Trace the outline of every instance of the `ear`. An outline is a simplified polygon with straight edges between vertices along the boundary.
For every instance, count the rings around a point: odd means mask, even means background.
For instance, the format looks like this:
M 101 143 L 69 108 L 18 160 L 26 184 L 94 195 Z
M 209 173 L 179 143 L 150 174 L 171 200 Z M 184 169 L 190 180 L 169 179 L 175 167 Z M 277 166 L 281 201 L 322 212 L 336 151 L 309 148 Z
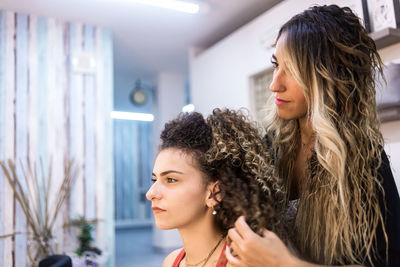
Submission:
M 217 181 L 218 182 L 213 182 L 208 185 L 207 188 L 207 193 L 206 204 L 208 207 L 212 207 L 218 204 L 222 199 L 219 186 L 219 182 Z

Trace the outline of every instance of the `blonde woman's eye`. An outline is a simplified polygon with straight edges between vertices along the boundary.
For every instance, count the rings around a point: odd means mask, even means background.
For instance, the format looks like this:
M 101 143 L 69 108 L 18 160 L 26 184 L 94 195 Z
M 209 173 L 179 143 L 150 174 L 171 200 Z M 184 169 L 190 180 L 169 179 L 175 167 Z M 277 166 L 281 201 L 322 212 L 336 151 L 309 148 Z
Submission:
M 171 178 L 167 178 L 167 182 L 170 183 L 174 183 L 178 181 L 177 179 Z
M 278 68 L 279 66 L 279 65 L 275 60 L 271 59 L 271 63 L 273 66 L 273 68 Z

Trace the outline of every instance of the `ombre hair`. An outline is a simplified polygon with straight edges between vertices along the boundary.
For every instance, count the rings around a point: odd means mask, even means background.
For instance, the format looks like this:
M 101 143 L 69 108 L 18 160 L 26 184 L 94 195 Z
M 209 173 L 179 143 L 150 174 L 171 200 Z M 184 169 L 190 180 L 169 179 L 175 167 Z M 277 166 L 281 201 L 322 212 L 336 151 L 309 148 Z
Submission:
M 357 16 L 347 7 L 341 8 L 335 5 L 328 6 L 314 6 L 295 16 L 282 26 L 277 39 L 283 38 L 285 62 L 289 72 L 303 89 L 308 109 L 307 115 L 312 125 L 315 138 L 314 150 L 308 165 L 305 178 L 300 183 L 299 194 L 300 200 L 294 224 L 295 230 L 292 241 L 302 257 L 316 263 L 329 265 L 340 264 L 372 264 L 373 259 L 378 257 L 376 249 L 376 231 L 383 231 L 386 242 L 386 252 L 388 243 L 382 215 L 384 211 L 379 207 L 379 199 L 384 193 L 377 173 L 381 163 L 381 155 L 383 147 L 383 138 L 380 132 L 375 97 L 375 86 L 377 75 L 383 76 L 382 63 L 374 42 L 370 37 Z M 284 178 L 289 192 L 297 151 L 300 145 L 300 132 L 297 120 L 283 120 L 277 115 L 276 106 L 272 104 L 267 116 L 267 134 L 272 143 L 272 151 L 275 155 L 279 175 Z

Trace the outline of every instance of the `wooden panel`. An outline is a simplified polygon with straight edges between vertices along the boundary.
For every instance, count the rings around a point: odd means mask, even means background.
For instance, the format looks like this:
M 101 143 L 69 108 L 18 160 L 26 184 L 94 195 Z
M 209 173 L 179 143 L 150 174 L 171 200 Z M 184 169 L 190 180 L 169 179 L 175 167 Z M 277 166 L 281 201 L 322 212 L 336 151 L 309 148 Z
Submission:
M 47 61 L 49 73 L 47 82 L 49 89 L 47 102 L 48 110 L 48 125 L 47 129 L 48 155 L 52 165 L 52 183 L 50 201 L 51 214 L 55 213 L 55 204 L 58 197 L 56 193 L 62 182 L 64 171 L 64 154 L 66 142 L 66 134 L 64 128 L 64 123 L 65 117 L 63 105 L 63 93 L 65 89 L 64 85 L 65 73 L 63 65 L 63 35 L 62 26 L 60 22 L 54 19 L 48 19 L 48 27 L 47 44 L 48 50 Z M 53 232 L 54 231 L 57 243 L 56 252 L 60 254 L 63 250 L 63 240 L 62 236 L 63 232 L 63 223 L 62 216 L 59 216 L 54 226 Z
M 70 154 L 76 163 L 80 170 L 80 172 L 74 185 L 71 200 L 71 218 L 76 218 L 77 216 L 81 216 L 85 214 L 84 205 L 84 139 L 83 102 L 83 82 L 82 75 L 74 73 L 70 70 L 70 115 L 69 114 L 70 122 Z M 73 56 L 74 52 L 78 52 L 82 50 L 82 24 L 70 24 L 70 55 Z
M 28 115 L 27 109 L 28 97 L 28 59 L 28 15 L 16 14 L 16 76 L 16 143 L 15 147 L 16 151 L 16 160 L 19 161 L 25 162 L 28 155 L 28 137 L 27 119 Z M 26 248 L 27 236 L 22 234 L 15 236 L 15 266 L 27 266 Z M 23 233 L 27 231 L 26 219 L 22 210 L 18 202 L 15 200 L 16 205 L 15 216 L 15 231 Z M 17 175 L 22 178 L 23 174 L 20 165 L 17 163 Z M 26 188 L 26 184 L 24 179 L 21 179 L 21 184 L 23 188 Z
M 27 129 L 28 141 L 28 155 L 29 159 L 32 163 L 36 163 L 38 156 L 38 110 L 38 52 L 37 54 L 38 46 L 38 41 L 37 16 L 30 16 L 29 20 L 28 39 L 28 92 L 27 111 L 28 109 L 27 119 L 28 125 Z M 31 189 L 31 196 L 34 196 L 33 189 L 35 185 L 32 179 L 27 181 L 27 190 Z M 31 202 L 32 208 L 38 208 L 41 202 L 35 200 Z M 29 246 L 27 252 L 29 255 Z M 29 264 L 29 260 L 27 263 Z
M 5 101 L 6 97 L 5 82 L 5 75 L 4 75 L 6 67 L 6 30 L 5 26 L 6 22 L 6 15 L 4 11 L 0 11 L 0 160 L 5 160 L 5 117 L 5 107 L 6 103 Z M 5 205 L 6 201 L 5 196 L 5 186 L 7 183 L 3 174 L 0 171 L 0 233 L 5 233 L 5 228 L 3 223 L 5 220 Z M 0 240 L 0 266 L 4 266 L 3 262 L 4 248 L 4 240 Z
M 5 91 L 5 112 L 4 145 L 4 159 L 14 159 L 15 155 L 15 107 L 14 103 L 15 97 L 15 43 L 14 39 L 15 29 L 15 14 L 12 12 L 6 12 L 5 16 L 6 21 L 5 23 L 6 27 L 5 54 L 5 65 L 8 66 L 4 69 Z M 4 189 L 5 204 L 4 215 L 4 233 L 9 234 L 14 232 L 14 224 L 13 220 L 14 216 L 14 205 L 9 203 L 13 203 L 13 193 L 11 188 L 7 182 Z M 4 266 L 12 266 L 14 258 L 12 253 L 14 246 L 12 239 L 5 239 L 4 243 L 3 260 Z
M 95 193 L 96 189 L 96 170 L 95 166 L 96 152 L 95 141 L 96 143 L 95 130 L 96 117 L 95 112 L 96 105 L 95 82 L 95 77 L 91 74 L 84 74 L 84 87 L 83 91 L 84 95 L 84 126 L 85 162 L 85 211 L 86 218 L 90 220 L 96 218 L 96 197 Z M 94 48 L 94 27 L 85 25 L 84 30 L 84 51 L 93 56 Z
M 47 79 L 48 62 L 47 45 L 47 31 L 48 33 L 47 21 L 44 17 L 39 17 L 37 21 L 37 25 L 38 31 L 37 35 L 38 55 L 38 75 L 37 79 L 38 89 L 37 88 L 38 96 L 38 139 L 37 141 L 38 145 L 38 156 L 37 160 L 43 161 L 43 166 L 48 166 L 47 143 L 47 114 L 48 92 L 49 91 Z M 45 169 L 45 173 L 39 173 L 42 175 L 47 176 L 46 167 Z
M 61 25 L 62 37 L 62 48 L 60 52 L 61 53 L 60 57 L 62 61 L 61 64 L 61 68 L 60 72 L 64 74 L 63 75 L 61 80 L 62 86 L 62 99 L 64 116 L 63 125 L 64 151 L 62 151 L 63 158 L 64 162 L 64 166 L 69 159 L 70 161 L 70 137 L 71 131 L 68 117 L 70 113 L 70 73 L 70 59 L 69 55 L 70 49 L 70 28 L 68 23 L 64 23 Z M 66 227 L 61 230 L 63 230 L 63 234 L 64 250 L 62 251 L 68 252 L 76 248 L 72 247 L 71 229 Z M 71 209 L 70 204 L 70 197 L 68 197 L 62 215 L 62 219 L 64 224 L 68 224 L 70 221 L 70 213 Z
M 95 126 L 96 136 L 96 181 L 95 185 L 96 195 L 96 213 L 99 220 L 98 224 L 96 226 L 96 231 L 97 241 L 100 247 L 104 249 L 106 244 L 104 236 L 105 202 L 105 177 L 104 173 L 105 167 L 105 159 L 104 155 L 105 151 L 105 144 L 107 140 L 105 140 L 105 122 L 104 118 L 108 117 L 108 114 L 106 114 L 104 105 L 106 101 L 104 96 L 105 90 L 104 81 L 103 83 L 104 73 L 103 46 L 103 40 L 102 29 L 97 28 L 95 32 L 95 41 L 96 45 L 95 49 L 96 67 L 96 75 L 95 79 L 96 85 L 96 93 L 95 91 L 96 99 Z
M 105 134 L 105 149 L 104 153 L 105 161 L 104 169 L 105 181 L 105 207 L 104 205 L 105 212 L 105 231 L 104 233 L 108 252 L 111 254 L 106 266 L 114 266 L 114 259 L 113 255 L 114 251 L 114 237 L 115 233 L 114 224 L 114 193 L 113 158 L 113 134 L 112 121 L 110 117 L 110 114 L 113 108 L 113 52 L 111 31 L 104 29 L 103 32 L 103 39 L 104 75 L 104 99 L 106 99 L 104 106 Z
M 52 161 L 52 194 L 49 203 L 54 204 L 56 192 L 63 178 L 64 165 L 67 159 L 73 158 L 81 171 L 73 190 L 69 205 L 62 211 L 63 215 L 57 221 L 54 229 L 58 246 L 56 252 L 63 253 L 76 248 L 71 245 L 70 231 L 61 227 L 71 219 L 75 219 L 77 215 L 85 215 L 89 218 L 103 219 L 97 230 L 97 245 L 112 253 L 114 249 L 112 143 L 112 134 L 110 114 L 113 102 L 112 37 L 109 31 L 79 24 L 69 24 L 53 19 L 17 14 L 10 12 L 0 12 L 0 160 L 13 159 L 25 161 L 28 156 L 32 163 L 41 160 L 45 169 L 41 175 L 48 177 L 47 165 Z M 12 238 L 0 240 L 0 266 L 27 266 L 26 239 L 27 228 L 24 215 L 19 208 L 15 209 L 15 200 L 11 189 L 0 171 L 0 234 L 9 234 L 15 231 L 25 233 L 15 236 L 15 243 Z M 71 57 L 83 49 L 92 53 L 97 63 L 97 74 L 89 76 L 71 72 Z M 112 267 L 114 260 L 111 256 L 107 265 Z M 22 177 L 21 169 L 17 168 L 18 174 Z M 23 182 L 23 187 L 31 186 Z

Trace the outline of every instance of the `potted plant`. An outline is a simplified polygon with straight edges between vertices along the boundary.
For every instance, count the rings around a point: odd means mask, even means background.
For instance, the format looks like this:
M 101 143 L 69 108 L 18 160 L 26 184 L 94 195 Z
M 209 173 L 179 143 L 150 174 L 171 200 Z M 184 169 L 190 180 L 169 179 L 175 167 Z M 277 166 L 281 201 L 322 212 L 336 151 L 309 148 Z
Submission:
M 91 220 L 87 220 L 82 215 L 75 220 L 71 221 L 72 222 L 65 226 L 71 227 L 70 226 L 77 228 L 79 232 L 77 238 L 79 246 L 74 252 L 79 258 L 73 257 L 74 265 L 79 266 L 97 266 L 99 261 L 101 261 L 100 256 L 103 254 L 101 250 L 92 244 L 94 240 L 92 233 L 95 228 L 95 224 L 99 221 L 97 219 Z

